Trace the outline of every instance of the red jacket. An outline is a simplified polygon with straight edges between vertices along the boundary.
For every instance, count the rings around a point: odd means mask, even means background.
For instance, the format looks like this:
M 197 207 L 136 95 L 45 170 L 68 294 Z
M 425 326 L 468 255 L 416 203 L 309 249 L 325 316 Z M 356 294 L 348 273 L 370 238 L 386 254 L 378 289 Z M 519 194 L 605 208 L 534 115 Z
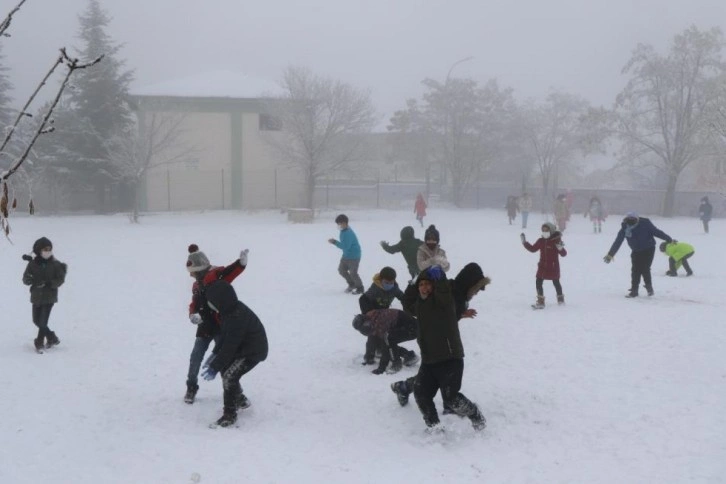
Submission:
M 419 217 L 423 217 L 426 216 L 426 211 L 427 205 L 422 195 L 419 195 L 416 200 L 414 209 L 414 213 Z
M 546 239 L 540 237 L 533 245 L 528 242 L 523 243 L 524 247 L 531 252 L 540 252 L 540 257 L 536 277 L 548 280 L 556 280 L 560 279 L 559 257 L 568 255 L 564 247 L 558 251 L 556 245 L 561 239 L 561 233 L 555 232 L 550 238 Z
M 199 282 L 195 280 L 192 287 L 192 299 L 189 305 L 189 314 L 199 313 L 205 321 L 197 327 L 197 337 L 211 337 L 219 332 L 219 317 L 218 313 L 214 313 L 208 306 L 206 297 L 202 289 L 217 280 L 223 280 L 230 283 L 245 270 L 246 266 L 241 266 L 239 259 L 225 267 L 212 266 L 205 276 L 202 283 L 203 288 L 200 288 Z

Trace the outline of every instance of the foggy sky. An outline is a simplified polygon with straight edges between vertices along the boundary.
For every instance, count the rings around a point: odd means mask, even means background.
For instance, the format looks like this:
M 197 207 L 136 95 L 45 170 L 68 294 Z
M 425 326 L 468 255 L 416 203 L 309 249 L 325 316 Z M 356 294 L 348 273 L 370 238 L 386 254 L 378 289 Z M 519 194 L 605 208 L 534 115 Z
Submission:
M 726 31 L 726 0 L 294 0 L 102 0 L 101 4 L 113 18 L 108 32 L 116 42 L 126 44 L 119 55 L 127 59 L 127 66 L 134 69 L 137 87 L 206 71 L 231 70 L 277 81 L 283 68 L 290 64 L 307 66 L 317 73 L 332 76 L 371 90 L 378 111 L 387 117 L 403 106 L 405 99 L 421 94 L 421 80 L 429 76 L 443 81 L 453 62 L 470 55 L 475 58 L 455 67 L 452 77 L 470 77 L 483 81 L 496 76 L 502 85 L 513 87 L 517 98 L 544 97 L 552 87 L 581 95 L 595 104 L 609 106 L 626 81 L 619 73 L 638 42 L 651 43 L 663 52 L 672 37 L 693 23 L 703 29 L 719 26 Z M 59 46 L 79 46 L 77 14 L 87 6 L 87 0 L 28 0 L 13 22 L 10 38 L 2 39 L 5 57 L 15 89 L 16 106 L 28 94 L 53 61 Z M 0 0 L 0 14 L 3 18 L 18 0 Z

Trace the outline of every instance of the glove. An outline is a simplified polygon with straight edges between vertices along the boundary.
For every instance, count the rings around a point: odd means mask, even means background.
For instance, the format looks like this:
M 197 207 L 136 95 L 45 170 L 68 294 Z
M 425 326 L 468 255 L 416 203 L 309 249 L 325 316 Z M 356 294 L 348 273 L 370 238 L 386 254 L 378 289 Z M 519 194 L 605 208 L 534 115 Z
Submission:
M 192 324 L 197 325 L 203 323 L 203 319 L 201 315 L 199 313 L 189 314 L 189 319 Z
M 248 255 L 249 249 L 245 249 L 240 252 L 240 258 L 239 256 L 240 263 L 242 266 L 246 266 L 248 261 Z
M 384 373 L 385 369 L 379 367 L 375 369 L 370 372 L 376 375 L 379 375 Z
M 213 362 L 217 355 L 214 353 L 212 353 L 206 360 L 201 367 L 205 369 L 208 368 L 209 368 L 210 364 Z
M 608 254 L 603 258 L 603 261 L 608 264 L 612 261 L 613 257 L 612 255 Z
M 426 270 L 428 275 L 432 280 L 437 281 L 443 278 L 444 277 L 444 273 L 440 266 L 436 265 L 427 268 Z
M 201 375 L 204 380 L 209 381 L 210 381 L 214 380 L 218 372 L 215 370 L 211 368 L 206 368 L 202 371 Z
M 526 241 L 526 237 L 524 233 L 521 233 L 520 235 L 520 239 L 522 243 L 525 243 Z
M 564 247 L 565 246 L 564 242 L 560 241 L 558 241 L 555 245 L 556 249 L 559 251 L 561 251 Z
M 24 261 L 30 262 L 34 259 L 33 258 L 31 255 L 25 254 L 21 256 Z
M 383 247 L 384 247 L 389 244 L 385 241 L 380 241 L 380 245 Z

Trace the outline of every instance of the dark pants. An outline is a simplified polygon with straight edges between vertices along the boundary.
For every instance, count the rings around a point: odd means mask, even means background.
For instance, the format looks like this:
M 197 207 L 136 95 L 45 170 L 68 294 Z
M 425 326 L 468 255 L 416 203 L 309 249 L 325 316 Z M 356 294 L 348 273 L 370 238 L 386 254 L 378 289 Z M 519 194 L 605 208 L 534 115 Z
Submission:
M 695 251 L 688 254 L 681 259 L 681 264 L 686 271 L 687 274 L 691 274 L 692 270 L 689 264 L 687 259 L 688 259 L 695 254 Z M 677 274 L 676 260 L 669 256 L 669 266 L 671 274 Z
M 349 287 L 363 290 L 363 284 L 358 274 L 360 259 L 341 259 L 339 264 L 338 271 L 341 276 L 345 279 Z
M 224 413 L 236 413 L 237 407 L 237 403 L 242 392 L 242 388 L 240 382 L 241 377 L 255 367 L 259 361 L 252 361 L 245 358 L 237 358 L 222 372 L 223 392 Z
M 543 283 L 544 279 L 540 278 L 536 278 L 536 290 L 538 296 L 543 296 Z M 562 288 L 559 279 L 555 279 L 551 281 L 555 287 L 556 293 L 558 296 L 562 295 Z
M 709 233 L 709 220 L 702 220 L 703 226 L 705 233 Z
M 652 264 L 655 252 L 655 247 L 631 253 L 631 292 L 637 294 L 640 283 L 641 277 L 647 290 L 652 290 L 651 266 Z
M 455 359 L 433 364 L 421 364 L 413 386 L 414 397 L 425 422 L 428 427 L 433 426 L 439 423 L 439 416 L 433 400 L 437 392 L 441 391 L 444 407 L 450 409 L 459 416 L 470 418 L 478 413 L 476 405 L 460 393 L 462 381 L 464 365 L 463 359 Z
M 48 323 L 51 311 L 54 304 L 50 303 L 51 304 L 34 304 L 32 307 L 32 318 L 33 322 L 38 328 L 38 332 L 37 339 L 48 337 L 52 332 L 48 327 Z

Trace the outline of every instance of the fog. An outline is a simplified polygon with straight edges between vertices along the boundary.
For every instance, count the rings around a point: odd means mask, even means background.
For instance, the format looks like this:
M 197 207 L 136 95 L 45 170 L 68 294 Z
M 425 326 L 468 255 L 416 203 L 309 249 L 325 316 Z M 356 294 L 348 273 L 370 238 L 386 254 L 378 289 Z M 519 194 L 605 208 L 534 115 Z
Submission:
M 586 2 L 579 0 L 530 1 L 431 0 L 340 0 L 274 0 L 265 2 L 168 0 L 102 0 L 101 5 L 113 18 L 108 30 L 114 41 L 125 45 L 119 54 L 135 72 L 134 88 L 206 71 L 226 69 L 276 81 L 287 64 L 304 65 L 321 74 L 332 76 L 371 90 L 377 108 L 384 116 L 403 106 L 404 100 L 422 93 L 420 81 L 427 77 L 444 79 L 453 64 L 464 57 L 474 57 L 454 67 L 451 76 L 469 77 L 482 81 L 496 76 L 502 85 L 514 87 L 517 98 L 543 97 L 552 87 L 583 96 L 596 105 L 609 105 L 625 82 L 619 72 L 639 41 L 664 48 L 675 34 L 692 24 L 705 28 L 726 25 L 726 3 L 722 0 L 621 0 Z M 86 6 L 86 0 L 28 0 L 16 17 L 11 28 L 12 37 L 2 42 L 6 65 L 12 66 L 10 77 L 15 86 L 14 98 L 24 99 L 53 60 L 57 47 L 79 45 L 77 16 Z M 0 9 L 4 16 L 18 1 L 1 0 Z

